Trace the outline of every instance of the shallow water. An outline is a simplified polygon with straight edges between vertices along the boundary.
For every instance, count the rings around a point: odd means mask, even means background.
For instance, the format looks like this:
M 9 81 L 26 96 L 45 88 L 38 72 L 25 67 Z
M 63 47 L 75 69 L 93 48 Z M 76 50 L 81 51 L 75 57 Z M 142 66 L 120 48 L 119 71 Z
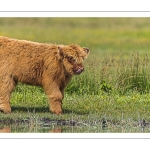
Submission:
M 40 126 L 33 126 L 17 125 L 14 124 L 10 125 L 2 125 L 0 128 L 0 133 L 87 133 L 91 131 L 86 127 L 82 127 L 66 126 L 46 126 L 48 127 L 44 126 L 46 127 Z M 97 132 L 96 130 L 95 132 Z
M 29 123 L 29 122 L 18 123 L 6 124 L 0 124 L 0 133 L 144 133 L 149 133 L 150 131 L 150 125 L 148 124 L 141 124 L 137 123 L 131 124 L 123 124 L 107 122 L 108 123 L 103 124 L 103 122 L 100 122 L 96 124 L 89 124 L 76 122 L 72 121 L 68 121 L 60 120 L 56 122 L 57 121 L 52 121 L 44 120 L 44 121 L 36 123 L 36 122 Z

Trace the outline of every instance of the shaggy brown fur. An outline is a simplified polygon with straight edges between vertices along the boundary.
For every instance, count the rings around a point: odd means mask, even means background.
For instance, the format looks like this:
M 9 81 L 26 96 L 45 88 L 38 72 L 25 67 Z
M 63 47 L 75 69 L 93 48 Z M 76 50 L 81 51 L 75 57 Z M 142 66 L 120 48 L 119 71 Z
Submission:
M 11 112 L 10 102 L 10 98 L 11 94 L 18 82 L 26 83 L 26 84 L 42 86 L 47 94 L 49 99 L 50 109 L 53 113 L 58 114 L 62 113 L 62 100 L 64 96 L 64 90 L 73 75 L 82 73 L 84 69 L 83 64 L 83 59 L 87 57 L 89 53 L 89 48 L 82 48 L 78 45 L 73 45 L 75 44 L 65 46 L 63 45 L 45 44 L 33 42 L 22 40 L 12 39 L 5 37 L 0 36 L 0 110 L 7 114 Z

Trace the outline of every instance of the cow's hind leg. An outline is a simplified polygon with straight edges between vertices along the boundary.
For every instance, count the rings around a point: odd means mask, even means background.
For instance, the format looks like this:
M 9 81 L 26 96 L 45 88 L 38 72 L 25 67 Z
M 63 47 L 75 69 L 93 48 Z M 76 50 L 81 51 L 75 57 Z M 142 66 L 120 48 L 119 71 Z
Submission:
M 8 77 L 0 77 L 0 111 L 3 111 L 5 113 L 11 113 L 10 101 L 10 97 L 12 92 L 15 87 L 15 83 L 12 77 L 10 76 Z

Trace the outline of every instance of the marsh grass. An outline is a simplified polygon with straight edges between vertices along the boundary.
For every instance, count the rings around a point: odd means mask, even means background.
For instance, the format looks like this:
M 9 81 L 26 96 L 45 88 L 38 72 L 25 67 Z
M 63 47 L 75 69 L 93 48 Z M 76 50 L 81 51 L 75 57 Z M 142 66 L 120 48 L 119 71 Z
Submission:
M 140 54 L 135 54 L 133 55 L 132 55 L 131 59 L 129 59 L 126 63 L 125 62 L 126 66 L 125 65 L 123 70 L 122 68 L 121 71 L 119 75 L 117 80 L 117 84 L 118 90 L 123 92 L 124 93 L 128 91 L 133 90 L 137 91 L 141 93 L 144 93 L 149 92 L 150 88 L 150 76 L 149 71 L 150 67 L 149 60 L 148 56 L 146 55 L 142 58 L 138 55 Z
M 150 76 L 149 72 L 150 68 L 150 62 L 147 54 L 143 55 L 145 56 L 141 56 L 137 53 L 134 53 L 136 54 L 133 54 L 129 57 L 126 59 L 121 57 L 115 56 L 119 58 L 120 59 L 115 58 L 107 59 L 105 59 L 103 63 L 103 67 L 101 73 L 101 80 L 104 81 L 106 87 L 111 91 L 115 90 L 116 91 L 119 93 L 125 94 L 126 92 L 135 91 L 142 93 L 146 93 L 149 92 L 150 84 L 149 79 L 150 81 Z

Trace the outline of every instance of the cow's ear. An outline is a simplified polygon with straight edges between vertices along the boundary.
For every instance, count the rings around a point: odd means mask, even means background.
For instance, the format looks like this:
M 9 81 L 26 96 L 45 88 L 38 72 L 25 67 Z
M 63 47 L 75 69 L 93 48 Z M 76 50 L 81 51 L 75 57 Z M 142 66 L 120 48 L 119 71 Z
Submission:
M 89 48 L 84 48 L 86 47 L 83 48 L 86 53 L 89 54 L 90 51 Z
M 64 58 L 63 50 L 63 46 L 58 46 L 59 53 L 62 58 Z
M 84 47 L 83 49 L 85 53 L 85 58 L 87 58 L 90 52 L 90 50 L 89 49 Z

